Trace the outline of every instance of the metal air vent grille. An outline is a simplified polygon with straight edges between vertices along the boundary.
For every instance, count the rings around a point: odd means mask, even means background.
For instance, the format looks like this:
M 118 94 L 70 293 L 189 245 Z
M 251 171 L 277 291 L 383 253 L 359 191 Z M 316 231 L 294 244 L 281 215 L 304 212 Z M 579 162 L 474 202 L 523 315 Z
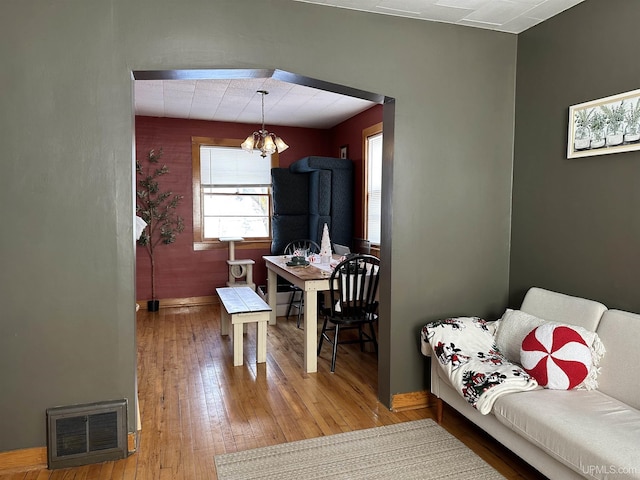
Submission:
M 127 400 L 120 400 L 82 405 L 51 408 L 47 409 L 48 443 L 48 465 L 50 469 L 63 468 L 125 458 L 127 454 Z

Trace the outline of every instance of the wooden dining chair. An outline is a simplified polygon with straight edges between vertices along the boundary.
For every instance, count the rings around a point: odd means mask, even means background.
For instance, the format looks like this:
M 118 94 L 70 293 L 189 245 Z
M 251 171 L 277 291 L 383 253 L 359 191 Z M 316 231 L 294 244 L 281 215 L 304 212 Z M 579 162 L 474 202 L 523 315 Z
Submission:
M 293 255 L 297 252 L 303 256 L 307 256 L 311 254 L 318 254 L 320 251 L 320 246 L 315 241 L 307 239 L 304 239 L 291 242 L 285 246 L 284 253 L 286 255 Z M 303 308 L 304 292 L 299 288 L 293 285 L 289 285 L 292 292 L 286 314 L 286 318 L 289 318 L 292 308 L 297 308 L 297 327 L 300 328 L 301 317 Z
M 377 355 L 378 348 L 374 325 L 378 318 L 378 305 L 377 294 L 379 279 L 380 260 L 376 257 L 371 255 L 354 255 L 338 264 L 331 275 L 329 295 L 330 303 L 323 311 L 324 319 L 318 347 L 318 356 L 321 352 L 324 340 L 332 344 L 331 373 L 335 371 L 338 344 L 355 343 L 360 343 L 361 351 L 364 351 L 364 343 L 369 342 L 373 343 Z M 343 330 L 357 329 L 359 336 L 355 339 L 351 338 L 340 340 L 340 336 Z M 363 330 L 365 326 L 369 326 L 369 334 Z

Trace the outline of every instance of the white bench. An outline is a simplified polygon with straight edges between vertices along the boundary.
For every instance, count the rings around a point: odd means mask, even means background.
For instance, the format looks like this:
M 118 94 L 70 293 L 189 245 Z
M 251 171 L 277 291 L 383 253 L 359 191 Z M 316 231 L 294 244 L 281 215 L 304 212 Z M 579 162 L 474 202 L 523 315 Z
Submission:
M 256 322 L 257 326 L 256 343 L 256 363 L 262 363 L 266 362 L 267 323 L 269 320 L 271 309 L 254 290 L 248 287 L 223 287 L 215 289 L 221 301 L 220 313 L 221 335 L 229 335 L 229 326 L 233 324 L 233 344 L 234 366 L 239 366 L 243 364 L 243 325 L 249 323 Z

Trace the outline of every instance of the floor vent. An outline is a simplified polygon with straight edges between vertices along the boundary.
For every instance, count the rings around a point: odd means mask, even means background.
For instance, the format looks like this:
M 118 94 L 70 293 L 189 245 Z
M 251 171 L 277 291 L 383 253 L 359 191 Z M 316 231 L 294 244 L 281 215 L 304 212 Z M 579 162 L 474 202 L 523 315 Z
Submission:
M 119 400 L 81 405 L 58 407 L 47 409 L 47 435 L 48 469 L 64 468 L 120 459 L 127 457 L 127 400 Z

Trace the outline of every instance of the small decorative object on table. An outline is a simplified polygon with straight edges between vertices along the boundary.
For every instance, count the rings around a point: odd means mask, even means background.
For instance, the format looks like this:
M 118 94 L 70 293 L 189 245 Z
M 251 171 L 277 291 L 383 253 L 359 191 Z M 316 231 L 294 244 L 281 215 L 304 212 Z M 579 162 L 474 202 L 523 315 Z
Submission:
M 321 243 L 320 255 L 321 257 L 321 263 L 325 264 L 329 264 L 332 256 L 331 243 L 329 235 L 328 225 L 325 222 L 323 229 L 323 233 Z
M 309 264 L 309 263 L 304 256 L 294 256 L 296 255 L 292 256 L 290 261 L 286 264 L 289 266 L 305 266 Z

